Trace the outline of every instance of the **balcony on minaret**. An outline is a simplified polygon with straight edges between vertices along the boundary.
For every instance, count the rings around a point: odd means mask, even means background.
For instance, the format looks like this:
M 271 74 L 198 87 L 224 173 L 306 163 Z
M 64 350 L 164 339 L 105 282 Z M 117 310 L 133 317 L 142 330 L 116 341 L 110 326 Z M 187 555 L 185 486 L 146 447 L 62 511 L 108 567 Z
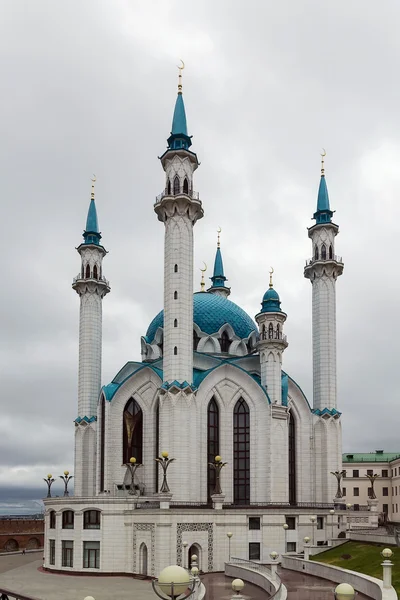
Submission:
M 85 280 L 86 281 L 92 281 L 104 283 L 108 288 L 109 286 L 109 282 L 104 276 L 94 277 L 93 273 L 90 277 L 86 277 L 80 273 L 75 277 L 73 279 L 73 285 L 79 281 Z
M 263 340 L 280 341 L 287 345 L 287 336 L 285 335 L 281 332 L 275 329 L 261 329 L 260 334 L 260 340 Z
M 194 191 L 189 189 L 185 191 L 180 191 L 172 192 L 166 188 L 157 196 L 156 197 L 156 204 L 160 203 L 164 197 L 168 197 L 170 196 L 174 197 L 181 196 L 188 196 L 192 199 L 195 200 L 199 200 L 199 192 Z
M 316 257 L 306 260 L 306 267 L 307 267 L 315 263 L 320 262 L 324 263 L 325 262 L 333 261 L 339 264 L 343 264 L 342 257 L 337 255 L 330 255 L 332 256 L 320 257 L 316 258 Z

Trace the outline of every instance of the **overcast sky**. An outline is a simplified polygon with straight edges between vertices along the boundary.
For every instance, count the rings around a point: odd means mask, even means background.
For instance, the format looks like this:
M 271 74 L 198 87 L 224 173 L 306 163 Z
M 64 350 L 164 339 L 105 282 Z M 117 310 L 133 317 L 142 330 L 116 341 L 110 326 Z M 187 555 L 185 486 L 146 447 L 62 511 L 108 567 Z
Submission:
M 322 2 L 318 0 L 203 0 L 197 3 L 184 0 L 68 0 L 2 0 L 0 10 L 0 180 L 2 267 L 0 359 L 1 371 L 0 486 L 40 485 L 41 477 L 73 468 L 73 421 L 76 416 L 79 298 L 70 286 L 81 265 L 75 248 L 80 243 L 90 198 L 90 176 L 97 174 L 96 202 L 105 248 L 104 273 L 113 288 L 104 301 L 103 383 L 108 383 L 127 360 L 140 360 L 140 340 L 163 301 L 163 227 L 152 210 L 155 197 L 163 188 L 164 178 L 158 158 L 166 148 L 177 89 L 177 64 L 184 59 L 184 94 L 189 130 L 201 164 L 194 183 L 202 198 L 205 216 L 195 227 L 195 290 L 199 287 L 201 261 L 213 265 L 217 227 L 222 226 L 222 251 L 232 299 L 252 316 L 258 312 L 271 264 L 275 270 L 274 283 L 288 317 L 286 328 L 289 344 L 284 356 L 284 367 L 312 400 L 311 319 L 311 284 L 303 276 L 304 261 L 312 255 L 307 233 L 316 204 L 322 146 L 327 149 L 326 172 L 331 203 L 340 230 L 335 251 L 344 258 L 345 270 L 337 285 L 338 365 L 338 407 L 343 413 L 344 451 L 400 450 L 397 371 L 400 346 L 398 240 L 400 217 L 400 49 L 398 0 L 362 0 Z

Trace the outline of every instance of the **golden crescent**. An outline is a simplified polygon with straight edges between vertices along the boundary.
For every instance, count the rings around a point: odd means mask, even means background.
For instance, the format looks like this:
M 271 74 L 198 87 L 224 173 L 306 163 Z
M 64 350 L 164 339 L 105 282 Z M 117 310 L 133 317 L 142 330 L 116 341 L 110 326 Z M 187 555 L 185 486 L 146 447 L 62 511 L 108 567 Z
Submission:
M 222 231 L 221 227 L 218 227 L 217 232 L 219 235 Z
M 185 64 L 183 60 L 181 58 L 180 60 L 182 64 L 182 66 L 177 66 L 179 70 L 183 70 L 185 68 Z
M 325 157 L 326 155 L 326 150 L 323 148 L 322 147 L 323 152 L 321 153 L 321 157 Z
M 203 261 L 204 267 L 204 269 L 200 268 L 201 273 L 202 272 L 206 272 L 207 268 L 207 264 Z
M 271 269 L 269 273 L 270 273 L 271 276 L 274 272 L 274 268 L 272 267 L 269 268 Z
M 91 179 L 91 180 L 93 183 L 96 182 L 96 177 L 94 173 L 93 176 Z

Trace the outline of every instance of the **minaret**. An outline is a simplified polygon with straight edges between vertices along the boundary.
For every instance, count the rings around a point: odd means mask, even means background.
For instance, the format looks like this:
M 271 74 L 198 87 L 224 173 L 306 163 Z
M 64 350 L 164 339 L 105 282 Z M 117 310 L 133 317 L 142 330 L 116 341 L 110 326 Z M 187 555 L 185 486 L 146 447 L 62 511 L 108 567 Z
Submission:
M 175 380 L 181 383 L 186 382 L 192 385 L 193 379 L 193 227 L 197 220 L 203 216 L 202 204 L 197 193 L 193 189 L 193 174 L 199 164 L 196 154 L 189 150 L 192 143 L 187 131 L 186 117 L 182 91 L 182 66 L 179 71 L 178 93 L 173 118 L 171 135 L 168 139 L 168 148 L 160 158 L 166 177 L 164 190 L 157 199 L 154 208 L 159 220 L 165 224 L 164 270 L 164 319 L 163 360 L 164 382 L 171 382 Z
M 283 326 L 286 320 L 287 316 L 280 308 L 281 303 L 278 293 L 274 290 L 272 279 L 273 270 L 271 268 L 269 288 L 264 295 L 262 302 L 262 308 L 261 312 L 257 314 L 255 318 L 259 327 L 259 340 L 257 346 L 260 355 L 261 377 L 261 383 L 266 389 L 272 404 L 282 405 L 282 386 L 281 382 L 282 354 L 288 345 L 286 337 L 283 333 Z
M 329 409 L 336 409 L 337 403 L 336 348 L 336 278 L 342 274 L 344 266 L 341 258 L 335 254 L 335 238 L 340 228 L 332 222 L 333 212 L 330 207 L 324 167 L 325 151 L 322 155 L 321 176 L 318 195 L 317 210 L 314 214 L 315 224 L 307 230 L 312 243 L 312 258 L 305 263 L 304 276 L 310 280 L 312 285 L 312 317 L 313 339 L 313 408 L 318 410 Z
M 102 320 L 102 299 L 110 290 L 109 283 L 102 275 L 102 261 L 107 252 L 100 242 L 101 236 L 99 231 L 94 193 L 94 186 L 95 178 L 93 178 L 91 196 L 86 225 L 83 235 L 84 240 L 77 249 L 81 257 L 81 272 L 74 280 L 72 286 L 80 297 L 79 348 L 78 400 L 78 415 L 75 421 L 75 459 L 74 490 L 75 496 L 90 496 L 94 494 L 95 486 L 96 443 L 95 426 L 98 398 L 101 387 Z
M 220 235 L 221 231 L 220 227 L 217 231 L 218 236 L 217 241 L 217 247 L 215 259 L 214 263 L 214 267 L 213 276 L 211 277 L 212 285 L 207 291 L 220 295 L 226 298 L 230 295 L 230 289 L 225 284 L 227 279 L 224 274 L 224 270 L 221 251 L 220 246 Z

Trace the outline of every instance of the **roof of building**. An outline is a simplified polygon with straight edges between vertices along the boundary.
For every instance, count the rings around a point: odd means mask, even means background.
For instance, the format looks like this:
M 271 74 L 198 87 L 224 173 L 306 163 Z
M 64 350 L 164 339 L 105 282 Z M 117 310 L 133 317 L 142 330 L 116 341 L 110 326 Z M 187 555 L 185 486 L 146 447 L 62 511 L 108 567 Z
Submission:
M 385 452 L 382 450 L 378 450 L 374 452 L 364 453 L 343 453 L 342 458 L 342 463 L 374 462 L 390 462 L 390 461 L 400 457 L 400 452 Z
M 220 247 L 217 247 L 215 259 L 214 266 L 213 276 L 210 278 L 213 284 L 213 287 L 225 287 L 226 278 L 224 274 L 224 270 L 221 250 Z
M 98 220 L 96 206 L 94 198 L 92 198 L 90 202 L 86 223 L 86 227 L 83 236 L 86 244 L 95 244 L 99 245 L 101 237 L 99 230 Z
M 182 94 L 178 93 L 175 105 L 171 133 L 175 135 L 182 134 L 188 136 L 186 116 L 185 108 Z
M 280 299 L 278 293 L 271 286 L 266 292 L 263 297 L 262 304 L 262 308 L 261 312 L 282 312 L 280 306 Z
M 317 210 L 313 217 L 316 221 L 316 224 L 327 223 L 331 222 L 332 217 L 333 213 L 330 208 L 330 205 L 328 192 L 325 175 L 323 173 L 321 176 L 318 193 L 317 204 Z
M 241 339 L 247 338 L 253 331 L 257 332 L 256 325 L 249 315 L 241 308 L 231 301 L 219 295 L 207 292 L 198 292 L 193 295 L 194 305 L 194 323 L 198 326 L 201 331 L 210 335 L 218 332 L 224 324 L 230 324 L 236 335 Z M 146 338 L 146 342 L 152 342 L 158 328 L 163 327 L 164 319 L 163 310 L 152 321 L 147 329 Z

